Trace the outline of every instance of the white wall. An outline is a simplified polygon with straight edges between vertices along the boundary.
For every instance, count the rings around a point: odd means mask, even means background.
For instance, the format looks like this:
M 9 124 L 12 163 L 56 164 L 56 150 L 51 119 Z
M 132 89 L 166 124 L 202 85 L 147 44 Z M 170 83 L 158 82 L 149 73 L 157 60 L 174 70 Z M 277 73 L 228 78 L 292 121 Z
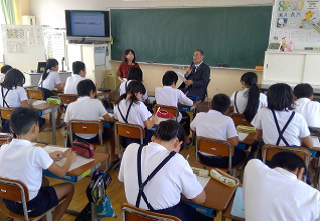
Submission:
M 110 0 L 30 0 L 30 14 L 36 16 L 36 25 L 49 25 L 56 28 L 65 28 L 65 19 L 64 10 L 68 9 L 91 10 L 105 10 L 111 8 L 116 8 L 167 7 L 215 7 L 224 6 L 257 5 L 273 4 L 274 0 L 192 0 L 168 0 L 154 1 L 150 0 L 138 1 Z M 208 87 L 209 98 L 218 93 L 225 93 L 230 96 L 234 90 L 241 90 L 241 86 L 239 82 L 241 75 L 247 71 L 245 70 L 239 70 L 212 68 L 210 77 L 211 81 Z M 141 68 L 144 74 L 144 83 L 148 91 L 154 91 L 155 87 L 160 86 L 162 77 L 166 70 L 174 70 L 172 66 L 150 65 L 141 64 Z M 112 63 L 107 65 L 110 66 L 112 70 L 116 70 L 120 63 L 116 62 L 110 62 Z M 256 71 L 260 83 L 262 79 L 262 71 Z M 182 72 L 184 70 L 176 70 Z M 193 57 L 190 54 L 190 59 Z

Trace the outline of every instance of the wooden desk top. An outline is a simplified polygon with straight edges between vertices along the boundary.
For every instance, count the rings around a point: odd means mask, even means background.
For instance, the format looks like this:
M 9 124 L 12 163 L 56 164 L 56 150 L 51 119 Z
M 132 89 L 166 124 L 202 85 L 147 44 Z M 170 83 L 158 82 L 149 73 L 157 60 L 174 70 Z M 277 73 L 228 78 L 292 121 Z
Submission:
M 52 104 L 46 101 L 46 103 L 44 103 L 37 105 L 33 106 L 32 104 L 32 109 L 41 111 L 49 109 L 53 107 L 58 107 L 61 105 L 57 104 Z M 34 100 L 32 99 L 31 99 L 29 100 Z
M 204 189 L 206 194 L 206 199 L 204 203 L 199 205 L 205 207 L 214 209 L 220 211 L 224 211 L 227 207 L 227 206 L 235 192 L 236 188 L 237 187 L 229 187 L 211 178 L 208 183 Z M 188 202 L 193 203 L 192 201 L 187 199 L 183 196 L 182 196 L 181 200 L 184 201 Z
M 98 91 L 96 95 L 97 96 L 102 96 L 107 94 L 111 94 L 112 92 L 113 91 L 107 92 Z M 56 89 L 53 89 L 52 92 L 56 95 L 60 94 L 64 94 L 64 91 L 60 91 Z
M 36 85 L 28 84 L 24 84 L 23 87 L 25 89 L 37 87 Z
M 93 167 L 107 159 L 110 156 L 107 154 L 103 153 L 99 153 L 95 152 L 93 157 L 94 161 L 92 161 L 86 164 L 72 170 L 68 172 L 67 171 L 67 175 L 69 175 L 77 177 L 81 175 L 92 168 Z
M 248 134 L 248 136 L 242 141 L 239 142 L 242 143 L 246 144 L 251 145 L 256 141 L 255 137 L 255 133 L 252 133 Z
M 223 211 L 222 215 L 225 219 L 226 218 L 233 220 L 244 221 L 245 219 L 237 217 L 235 217 L 231 215 L 231 211 L 235 195 L 233 195 L 232 198 L 225 211 Z

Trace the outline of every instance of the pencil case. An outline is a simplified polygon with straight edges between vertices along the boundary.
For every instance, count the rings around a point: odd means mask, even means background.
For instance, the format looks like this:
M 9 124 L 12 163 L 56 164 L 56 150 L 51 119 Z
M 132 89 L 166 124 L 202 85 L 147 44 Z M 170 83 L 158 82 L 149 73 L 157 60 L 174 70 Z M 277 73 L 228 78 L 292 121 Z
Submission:
M 47 101 L 52 104 L 61 104 L 61 103 L 60 99 L 56 98 L 52 98 L 50 97 L 46 99 L 48 100 Z
M 0 133 L 0 140 L 11 140 L 13 138 L 13 134 L 9 133 Z
M 74 152 L 78 155 L 82 156 L 86 158 L 92 158 L 94 155 L 94 146 L 91 144 L 85 141 L 76 139 L 72 144 L 72 148 Z
M 240 125 L 239 124 L 236 128 L 237 132 L 248 133 L 255 133 L 256 131 L 255 127 L 246 126 Z
M 239 179 L 236 178 L 216 168 L 217 169 L 211 169 L 210 172 L 210 176 L 214 179 L 226 185 L 226 186 L 233 187 L 238 186 L 240 182 L 239 183 Z

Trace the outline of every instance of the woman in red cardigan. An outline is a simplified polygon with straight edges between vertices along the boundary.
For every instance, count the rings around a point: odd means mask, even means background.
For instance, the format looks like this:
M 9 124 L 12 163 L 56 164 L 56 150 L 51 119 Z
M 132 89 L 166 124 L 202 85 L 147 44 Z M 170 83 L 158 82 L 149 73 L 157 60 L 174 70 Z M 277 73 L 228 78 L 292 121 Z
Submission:
M 135 61 L 135 54 L 133 50 L 132 49 L 128 49 L 124 51 L 122 58 L 122 62 L 119 67 L 117 73 L 117 75 L 122 84 L 125 80 L 124 78 L 127 78 L 128 71 L 129 71 L 131 67 L 139 67 L 139 66 Z

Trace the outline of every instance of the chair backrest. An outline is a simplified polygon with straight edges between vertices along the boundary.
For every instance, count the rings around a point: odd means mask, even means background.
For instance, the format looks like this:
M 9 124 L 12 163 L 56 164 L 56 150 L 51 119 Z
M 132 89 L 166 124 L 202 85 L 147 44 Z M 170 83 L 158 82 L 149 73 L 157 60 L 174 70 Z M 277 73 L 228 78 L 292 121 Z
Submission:
M 148 221 L 152 220 L 163 221 L 182 221 L 178 218 L 173 216 L 157 213 L 141 209 L 131 205 L 124 203 L 126 204 L 122 204 L 121 209 L 121 220 L 124 221 Z
M 79 96 L 75 94 L 59 94 L 58 96 L 60 97 L 62 104 L 69 104 L 75 101 L 76 101 Z
M 252 127 L 251 123 L 247 121 L 245 117 L 244 118 L 244 114 L 234 113 L 233 113 L 229 116 L 233 119 L 235 126 L 242 125 L 246 126 L 250 126 Z
M 118 141 L 118 136 L 128 137 L 129 138 L 140 139 L 140 143 L 143 144 L 143 140 L 145 136 L 145 132 L 143 127 L 140 125 L 135 124 L 123 123 L 118 121 L 114 123 L 115 127 L 115 136 L 116 146 L 119 146 Z
M 269 144 L 265 144 L 262 148 L 262 152 L 261 153 L 263 162 L 265 163 L 266 159 L 267 161 L 271 161 L 272 157 L 277 153 L 283 151 L 288 151 L 293 152 L 299 156 L 305 161 L 306 165 L 307 166 L 308 166 L 311 160 L 311 156 L 310 152 L 306 149 L 301 147 L 290 147 L 273 145 Z
M 0 107 L 1 117 L 3 119 L 10 120 L 10 116 L 14 109 L 15 108 L 12 108 Z
M 165 110 L 175 116 L 176 119 L 176 121 L 179 115 L 179 109 L 177 107 L 164 105 L 156 104 L 154 106 L 154 112 L 155 114 L 160 106 L 160 110 Z
M 198 161 L 198 151 L 200 151 L 206 153 L 225 157 L 229 157 L 229 162 L 228 167 L 230 172 L 231 172 L 232 164 L 232 157 L 234 154 L 234 146 L 228 141 L 213 139 L 200 136 L 198 136 L 196 140 L 196 164 Z
M 39 89 L 27 89 L 27 95 L 28 99 L 33 99 L 44 100 L 44 96 L 45 98 L 43 91 Z
M 201 100 L 203 103 L 205 99 L 207 96 L 208 98 L 208 93 L 207 88 L 211 80 L 210 78 L 207 83 L 205 92 L 204 96 Z
M 102 136 L 103 130 L 103 125 L 101 121 L 81 120 L 70 120 L 69 123 L 68 127 L 70 134 L 70 140 L 72 145 L 73 139 L 72 133 L 89 134 L 98 134 L 99 136 L 99 140 L 101 145 L 103 145 L 103 140 Z
M 5 178 L 0 178 L 0 198 L 1 198 L 13 201 L 17 201 L 22 202 L 24 212 L 25 220 L 29 220 L 28 218 L 26 202 L 29 201 L 29 195 L 28 190 L 26 186 L 23 182 L 17 180 L 13 180 Z

